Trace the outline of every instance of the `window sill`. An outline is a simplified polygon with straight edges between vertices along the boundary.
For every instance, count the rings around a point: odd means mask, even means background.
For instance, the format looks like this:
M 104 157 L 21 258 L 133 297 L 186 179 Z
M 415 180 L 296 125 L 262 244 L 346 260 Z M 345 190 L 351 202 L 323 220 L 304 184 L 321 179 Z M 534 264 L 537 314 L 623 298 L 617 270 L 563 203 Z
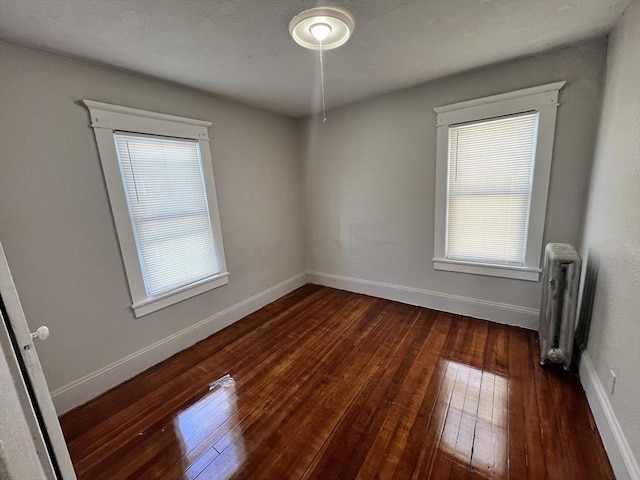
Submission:
M 229 272 L 225 272 L 220 274 L 180 288 L 159 296 L 132 304 L 132 309 L 136 318 L 143 316 L 171 305 L 227 284 L 229 283 Z
M 541 270 L 542 269 L 530 267 L 520 267 L 504 265 L 497 265 L 468 262 L 438 258 L 433 258 L 433 266 L 435 270 L 440 270 L 489 276 L 508 278 L 538 282 Z

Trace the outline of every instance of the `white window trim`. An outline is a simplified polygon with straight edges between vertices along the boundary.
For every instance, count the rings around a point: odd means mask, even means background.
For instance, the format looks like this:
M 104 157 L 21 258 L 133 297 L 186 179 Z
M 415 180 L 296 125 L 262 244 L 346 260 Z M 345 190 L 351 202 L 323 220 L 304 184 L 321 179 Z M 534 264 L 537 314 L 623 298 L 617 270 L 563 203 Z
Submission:
M 437 132 L 435 222 L 434 229 L 435 233 L 433 266 L 434 270 L 441 270 L 534 281 L 538 281 L 541 270 L 540 265 L 549 182 L 550 176 L 559 90 L 565 85 L 565 81 L 548 84 L 435 108 L 437 115 Z M 462 123 L 527 112 L 539 111 L 538 133 L 527 234 L 524 266 L 497 265 L 446 259 L 448 149 L 449 126 Z
M 131 308 L 137 318 L 228 283 L 228 275 L 225 259 L 209 142 L 208 133 L 209 122 L 108 104 L 89 100 L 82 100 L 89 110 L 107 188 L 110 203 L 132 300 Z M 126 195 L 122 179 L 113 135 L 115 130 L 197 140 L 199 145 L 213 235 L 222 273 L 182 287 L 162 295 L 150 298 L 147 294 L 126 199 Z

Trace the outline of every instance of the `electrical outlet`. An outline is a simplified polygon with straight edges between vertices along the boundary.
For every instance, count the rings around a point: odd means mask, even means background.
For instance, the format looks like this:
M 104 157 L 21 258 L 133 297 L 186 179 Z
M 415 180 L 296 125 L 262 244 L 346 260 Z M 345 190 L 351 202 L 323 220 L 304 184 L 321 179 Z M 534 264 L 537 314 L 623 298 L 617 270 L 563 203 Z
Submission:
M 617 376 L 613 370 L 610 370 L 609 375 L 608 385 L 610 394 L 613 395 L 615 389 L 615 385 Z

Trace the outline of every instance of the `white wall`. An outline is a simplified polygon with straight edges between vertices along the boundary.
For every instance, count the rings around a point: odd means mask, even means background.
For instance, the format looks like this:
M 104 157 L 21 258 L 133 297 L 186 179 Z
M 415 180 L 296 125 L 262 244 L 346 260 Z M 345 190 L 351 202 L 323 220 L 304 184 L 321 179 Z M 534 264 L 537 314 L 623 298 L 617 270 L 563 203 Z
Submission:
M 56 406 L 65 410 L 197 340 L 304 281 L 304 275 L 231 313 L 225 310 L 305 271 L 300 198 L 301 172 L 295 144 L 296 124 L 291 119 L 166 83 L 1 42 L 0 55 L 0 235 L 31 329 L 45 323 L 52 331 L 50 338 L 37 346 L 48 383 L 54 391 L 95 372 L 104 374 L 99 378 L 84 379 L 96 385 Z M 214 122 L 210 130 L 213 163 L 230 284 L 135 320 L 130 310 L 130 298 L 88 112 L 78 101 L 84 98 Z M 169 337 L 170 341 L 138 358 L 127 357 Z M 197 323 L 219 312 L 224 315 L 202 326 Z M 198 327 L 178 339 L 171 336 Z
M 580 241 L 600 98 L 605 49 L 604 40 L 597 40 L 543 55 L 489 67 L 396 92 L 328 112 L 328 123 L 322 124 L 316 116 L 302 121 L 300 147 L 304 162 L 307 258 L 309 270 L 322 273 L 311 276 L 311 280 L 426 305 L 536 328 L 540 298 L 540 283 L 433 270 L 436 139 L 436 116 L 434 107 L 566 79 L 567 84 L 561 92 L 544 241 L 567 242 L 577 245 Z
M 609 39 L 606 66 L 606 80 L 585 224 L 582 251 L 584 259 L 598 266 L 590 336 L 587 349 L 586 370 L 582 376 L 597 420 L 605 420 L 604 413 L 613 413 L 615 418 L 609 420 L 610 424 L 598 423 L 614 466 L 621 466 L 616 460 L 620 453 L 615 451 L 616 441 L 625 456 L 624 436 L 627 443 L 626 456 L 635 456 L 635 474 L 640 478 L 640 377 L 639 369 L 640 363 L 640 5 L 636 0 L 628 9 Z M 608 384 L 610 368 L 617 374 L 614 394 L 609 393 Z M 619 478 L 626 478 L 619 469 L 615 471 Z M 627 458 L 629 465 L 634 464 Z

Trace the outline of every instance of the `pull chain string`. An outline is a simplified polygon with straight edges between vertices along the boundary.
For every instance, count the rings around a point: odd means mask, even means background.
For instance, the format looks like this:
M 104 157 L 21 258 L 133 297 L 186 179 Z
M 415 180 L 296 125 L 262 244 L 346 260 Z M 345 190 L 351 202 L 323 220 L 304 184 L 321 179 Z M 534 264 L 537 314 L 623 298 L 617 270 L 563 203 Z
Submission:
M 323 57 L 322 40 L 318 40 L 320 48 L 319 51 L 320 60 L 321 80 L 322 103 L 323 123 L 327 122 L 326 114 L 325 99 L 324 76 Z
M 135 173 L 132 163 L 130 151 L 129 144 L 127 139 L 125 139 L 127 150 L 128 157 L 132 174 L 137 203 L 140 203 Z

